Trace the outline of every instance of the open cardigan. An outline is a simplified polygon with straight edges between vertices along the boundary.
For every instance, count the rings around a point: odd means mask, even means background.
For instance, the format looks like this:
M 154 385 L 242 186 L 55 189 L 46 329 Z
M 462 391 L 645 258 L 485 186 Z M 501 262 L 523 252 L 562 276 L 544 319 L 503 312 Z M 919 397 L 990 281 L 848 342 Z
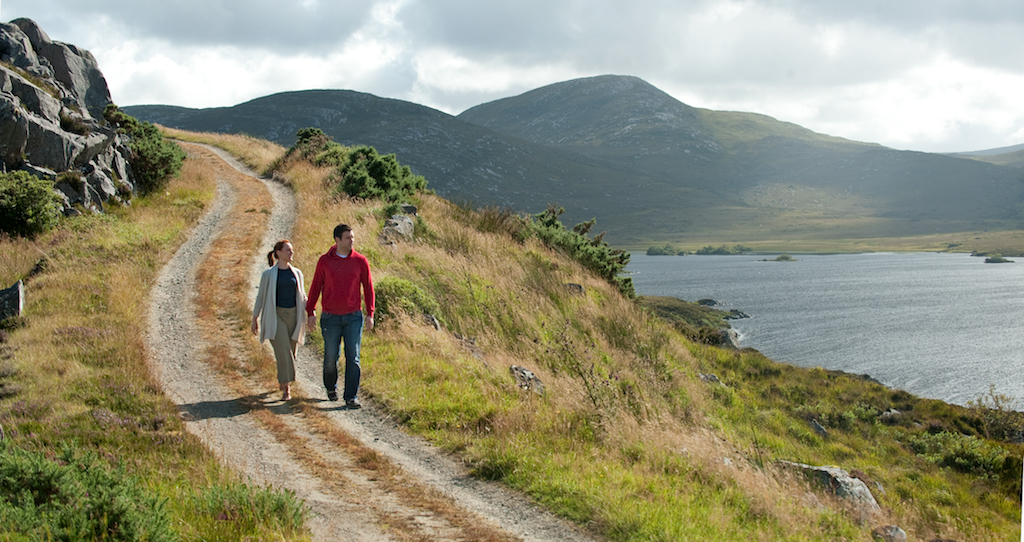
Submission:
M 259 339 L 261 343 L 265 340 L 275 337 L 277 329 L 276 296 L 278 273 L 279 266 L 274 265 L 262 273 L 259 287 L 253 310 L 253 318 L 259 318 Z M 306 298 L 302 273 L 298 268 L 290 266 L 296 278 L 298 290 L 296 294 L 296 316 L 297 322 L 296 327 L 291 337 L 292 341 L 303 342 L 305 323 L 304 319 L 306 302 Z

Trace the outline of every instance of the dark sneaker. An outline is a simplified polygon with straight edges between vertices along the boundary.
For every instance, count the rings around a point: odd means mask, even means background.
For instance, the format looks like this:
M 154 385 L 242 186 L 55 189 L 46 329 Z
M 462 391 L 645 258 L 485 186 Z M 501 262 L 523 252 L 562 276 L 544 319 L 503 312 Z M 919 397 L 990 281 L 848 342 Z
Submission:
M 346 407 L 350 409 L 358 409 L 362 407 L 361 403 L 357 398 L 353 398 L 346 401 Z
M 338 401 L 338 395 L 336 391 L 329 391 L 327 394 L 328 400 L 333 401 Z

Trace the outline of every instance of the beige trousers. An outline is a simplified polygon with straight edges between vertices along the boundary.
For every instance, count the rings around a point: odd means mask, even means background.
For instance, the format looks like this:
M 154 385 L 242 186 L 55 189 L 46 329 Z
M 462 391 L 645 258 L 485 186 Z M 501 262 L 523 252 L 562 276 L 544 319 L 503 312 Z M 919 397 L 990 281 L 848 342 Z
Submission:
M 289 308 L 276 307 L 277 327 L 275 336 L 270 339 L 276 359 L 278 380 L 280 384 L 287 384 L 295 381 L 295 370 L 294 366 L 297 342 L 290 340 L 297 324 L 297 313 L 295 307 Z

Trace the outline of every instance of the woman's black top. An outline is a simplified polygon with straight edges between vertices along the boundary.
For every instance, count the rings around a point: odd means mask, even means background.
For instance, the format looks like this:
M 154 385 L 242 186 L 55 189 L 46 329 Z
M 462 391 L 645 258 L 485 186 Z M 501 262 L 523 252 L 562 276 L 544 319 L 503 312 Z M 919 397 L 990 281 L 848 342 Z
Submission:
M 278 269 L 278 275 L 276 289 L 276 306 L 284 308 L 292 308 L 296 307 L 296 298 L 298 286 L 296 277 L 294 273 L 291 269 Z

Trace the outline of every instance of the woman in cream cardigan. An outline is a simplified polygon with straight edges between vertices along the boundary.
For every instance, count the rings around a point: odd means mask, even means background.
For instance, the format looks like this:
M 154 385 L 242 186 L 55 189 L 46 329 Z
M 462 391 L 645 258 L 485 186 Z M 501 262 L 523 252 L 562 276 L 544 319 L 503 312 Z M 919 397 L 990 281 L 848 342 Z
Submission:
M 283 401 L 291 400 L 290 385 L 295 379 L 295 356 L 297 344 L 303 340 L 304 326 L 300 325 L 299 316 L 305 314 L 306 297 L 303 276 L 300 270 L 290 265 L 294 254 L 294 250 L 289 240 L 281 240 L 274 245 L 273 250 L 267 254 L 269 269 L 262 274 L 253 312 L 252 331 L 254 335 L 259 331 L 258 339 L 261 343 L 266 339 L 271 340 L 276 360 L 279 385 Z

